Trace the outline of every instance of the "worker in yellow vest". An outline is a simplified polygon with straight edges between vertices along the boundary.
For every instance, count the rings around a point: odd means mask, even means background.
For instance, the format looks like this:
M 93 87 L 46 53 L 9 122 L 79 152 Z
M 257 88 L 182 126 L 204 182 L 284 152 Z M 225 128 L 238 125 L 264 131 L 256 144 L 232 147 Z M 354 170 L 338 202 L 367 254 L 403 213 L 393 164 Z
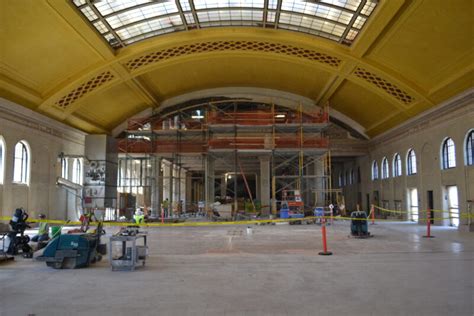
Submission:
M 40 214 L 39 217 L 40 220 L 43 220 L 39 223 L 39 227 L 38 234 L 32 237 L 31 241 L 36 242 L 47 241 L 49 238 L 49 226 L 47 222 L 44 222 L 45 219 L 46 221 L 46 217 L 44 214 Z
M 134 218 L 136 224 L 140 224 L 144 223 L 145 215 L 144 217 L 144 212 L 139 208 L 138 207 L 135 213 Z

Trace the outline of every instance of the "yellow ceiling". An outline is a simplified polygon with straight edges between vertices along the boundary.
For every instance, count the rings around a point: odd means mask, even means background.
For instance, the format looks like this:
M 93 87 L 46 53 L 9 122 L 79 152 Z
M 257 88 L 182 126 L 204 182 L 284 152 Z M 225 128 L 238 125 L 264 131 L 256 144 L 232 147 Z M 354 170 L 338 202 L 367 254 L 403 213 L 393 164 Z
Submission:
M 161 36 L 137 43 L 117 51 L 112 50 L 66 0 L 24 0 L 20 1 L 0 1 L 0 96 L 11 100 L 88 132 L 95 133 L 109 132 L 127 118 L 149 107 L 159 107 L 164 100 L 186 93 L 205 89 L 225 87 L 262 87 L 294 93 L 312 99 L 317 105 L 327 103 L 363 126 L 369 136 L 375 136 L 473 86 L 473 2 L 469 0 L 382 0 L 360 35 L 350 48 L 325 39 L 289 31 L 255 28 L 213 28 L 183 32 Z

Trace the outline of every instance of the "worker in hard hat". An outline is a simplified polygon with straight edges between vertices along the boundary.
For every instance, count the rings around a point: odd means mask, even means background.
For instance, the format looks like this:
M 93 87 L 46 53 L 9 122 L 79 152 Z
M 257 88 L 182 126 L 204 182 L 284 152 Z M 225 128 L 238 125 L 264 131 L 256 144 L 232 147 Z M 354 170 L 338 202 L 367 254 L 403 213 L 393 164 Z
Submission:
M 31 240 L 34 242 L 36 242 L 47 241 L 49 238 L 49 226 L 47 222 L 46 221 L 45 222 L 46 218 L 45 214 L 39 214 L 38 218 L 42 221 L 39 224 L 38 231 L 37 235 L 33 236 Z
M 135 211 L 134 219 L 136 224 L 140 224 L 144 223 L 145 216 L 143 210 L 142 212 L 141 208 L 137 208 L 136 213 Z

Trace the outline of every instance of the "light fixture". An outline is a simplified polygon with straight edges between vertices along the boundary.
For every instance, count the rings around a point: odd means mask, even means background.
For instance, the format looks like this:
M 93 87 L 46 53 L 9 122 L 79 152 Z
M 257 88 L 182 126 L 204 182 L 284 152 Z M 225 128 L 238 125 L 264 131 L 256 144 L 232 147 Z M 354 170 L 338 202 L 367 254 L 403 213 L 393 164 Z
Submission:
M 191 116 L 192 119 L 202 119 L 205 117 L 201 114 L 201 110 L 196 110 L 196 114 Z
M 284 114 L 278 114 L 274 117 L 279 118 L 284 118 L 287 116 Z

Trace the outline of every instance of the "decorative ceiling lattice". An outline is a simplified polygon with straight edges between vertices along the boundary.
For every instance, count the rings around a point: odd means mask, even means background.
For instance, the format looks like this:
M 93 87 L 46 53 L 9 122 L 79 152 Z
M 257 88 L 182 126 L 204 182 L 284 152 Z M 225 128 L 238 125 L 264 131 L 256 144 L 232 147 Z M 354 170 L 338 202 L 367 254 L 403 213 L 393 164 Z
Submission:
M 303 58 L 312 61 L 319 62 L 331 67 L 338 67 L 342 61 L 339 58 L 320 52 L 283 44 L 254 41 L 217 41 L 213 42 L 205 42 L 196 44 L 184 45 L 156 51 L 134 58 L 126 62 L 126 67 L 132 71 L 136 70 L 148 65 L 175 57 L 193 54 L 221 51 L 242 51 L 265 52 L 281 54 L 298 58 Z
M 62 97 L 57 101 L 53 104 L 60 109 L 65 110 L 72 104 L 85 95 L 91 92 L 97 88 L 101 86 L 114 79 L 115 77 L 111 72 L 107 71 L 94 77 L 83 83 L 79 86 L 70 91 L 68 94 Z
M 178 0 L 174 1 L 166 0 L 71 0 L 75 6 L 112 47 L 119 48 L 152 37 L 168 33 L 209 27 L 238 26 L 257 27 L 288 30 L 306 33 L 325 38 L 350 46 L 360 32 L 377 5 L 378 0 Z
M 354 71 L 354 75 L 370 83 L 383 90 L 401 102 L 407 105 L 414 101 L 415 98 L 411 96 L 396 85 L 391 83 L 377 75 L 359 67 Z

